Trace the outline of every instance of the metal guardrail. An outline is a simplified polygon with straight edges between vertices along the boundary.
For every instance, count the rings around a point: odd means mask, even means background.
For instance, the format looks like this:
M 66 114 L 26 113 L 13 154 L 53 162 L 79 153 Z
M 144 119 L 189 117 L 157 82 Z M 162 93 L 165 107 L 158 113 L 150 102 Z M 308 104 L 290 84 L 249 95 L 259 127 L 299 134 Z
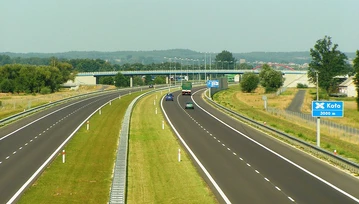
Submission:
M 165 90 L 168 88 L 166 87 L 162 88 L 159 88 L 155 90 L 144 93 L 137 97 L 131 102 L 126 111 L 123 119 L 122 126 L 120 133 L 120 140 L 119 145 L 117 151 L 114 169 L 113 174 L 113 179 L 111 188 L 110 192 L 110 196 L 109 203 L 112 204 L 124 204 L 126 201 L 126 193 L 127 173 L 128 143 L 130 123 L 130 119 L 133 107 L 138 100 L 144 96 L 150 94 L 159 90 Z
M 84 94 L 73 96 L 63 99 L 49 103 L 39 106 L 32 108 L 16 114 L 10 116 L 3 119 L 0 119 L 0 127 L 4 126 L 6 124 L 19 119 L 26 116 L 39 111 L 59 104 L 62 103 L 75 99 L 81 98 L 83 97 L 87 97 L 92 95 L 96 95 L 104 93 L 113 92 L 118 91 L 118 89 L 114 90 L 102 91 L 96 91 Z
M 285 140 L 293 145 L 301 147 L 304 150 L 318 157 L 326 160 L 330 162 L 335 165 L 339 166 L 357 175 L 359 174 L 359 164 L 355 163 L 337 155 L 334 155 L 333 153 L 301 140 L 286 133 L 269 126 L 267 126 L 259 122 L 246 117 L 217 103 L 207 96 L 207 94 L 204 94 L 207 100 L 213 105 L 225 112 L 231 115 L 256 127 L 265 131 L 269 131 L 279 137 Z

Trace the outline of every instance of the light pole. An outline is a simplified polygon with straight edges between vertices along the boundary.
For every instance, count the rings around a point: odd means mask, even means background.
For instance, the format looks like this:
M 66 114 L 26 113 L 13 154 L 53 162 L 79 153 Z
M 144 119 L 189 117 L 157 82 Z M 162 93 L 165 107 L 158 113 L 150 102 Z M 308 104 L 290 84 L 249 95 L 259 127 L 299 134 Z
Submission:
M 180 68 L 181 70 L 180 78 L 181 80 L 181 87 L 182 85 L 183 81 L 182 83 L 183 79 L 183 78 L 182 74 L 183 76 L 182 70 L 182 60 L 184 59 L 180 58 L 179 58 L 181 62 Z
M 210 51 L 210 72 L 211 70 L 211 66 L 212 62 L 211 57 L 212 53 Z M 211 73 L 210 75 L 210 81 L 211 79 Z
M 317 146 L 320 147 L 320 117 L 317 117 Z M 317 92 L 316 90 L 317 94 L 317 102 L 319 102 L 319 87 L 318 80 L 319 82 L 318 77 L 318 71 L 316 71 L 316 86 Z
M 217 79 L 218 67 L 218 63 L 221 63 L 221 61 L 223 65 L 223 62 L 220 60 L 219 59 L 216 63 L 216 77 Z
M 205 76 L 204 74 L 205 78 L 205 83 L 207 81 L 206 70 L 206 63 L 207 65 L 206 60 L 206 56 L 207 52 L 205 52 L 205 60 L 204 58 L 205 66 Z
M 169 74 L 169 91 L 170 93 L 171 82 L 172 84 L 171 79 L 171 59 L 173 58 L 169 58 L 165 57 L 164 58 L 169 60 L 170 61 Z
M 200 83 L 200 61 L 201 60 L 197 59 L 198 63 L 198 83 Z
M 192 76 L 193 83 L 194 81 L 194 61 L 196 60 L 192 59 L 191 59 L 193 67 L 192 65 L 192 67 L 193 71 L 192 69 L 193 74 L 193 78 Z
M 189 64 L 188 66 L 189 62 L 189 59 L 187 57 L 186 60 L 187 64 L 186 62 L 187 68 L 187 82 L 189 79 L 188 75 L 189 69 L 188 71 L 189 67 Z
M 174 75 L 175 87 L 176 85 L 177 78 L 176 73 L 176 68 L 177 60 L 176 62 L 177 58 L 178 57 L 174 57 Z

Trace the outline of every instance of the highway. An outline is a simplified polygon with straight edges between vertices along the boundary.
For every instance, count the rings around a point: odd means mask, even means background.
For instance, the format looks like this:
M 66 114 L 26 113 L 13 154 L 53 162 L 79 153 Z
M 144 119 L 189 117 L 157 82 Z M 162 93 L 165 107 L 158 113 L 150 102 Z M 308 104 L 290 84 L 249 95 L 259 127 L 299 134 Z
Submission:
M 321 203 L 359 203 L 359 179 L 286 144 L 235 120 L 213 108 L 204 101 L 201 96 L 202 91 L 197 88 L 192 96 L 183 96 L 178 92 L 174 92 L 175 101 L 163 101 L 162 105 L 166 115 L 178 134 L 180 141 L 183 140 L 188 147 L 187 151 L 193 153 L 192 159 L 199 162 L 194 162 L 200 170 L 199 171 L 212 189 L 221 203 Z M 185 101 L 195 101 L 195 110 L 184 109 Z
M 57 155 L 59 146 L 64 144 L 64 141 L 68 139 L 82 123 L 86 121 L 90 114 L 106 103 L 120 95 L 128 94 L 129 90 L 120 90 L 114 92 L 104 93 L 100 95 L 75 100 L 46 110 L 27 117 L 0 129 L 0 203 L 4 203 L 9 202 L 11 198 L 16 200 L 22 191 L 20 190 L 26 182 L 31 183 L 30 177 L 36 178 L 41 171 L 38 169 L 43 165 L 45 165 L 50 155 Z M 132 88 L 132 92 L 138 90 Z

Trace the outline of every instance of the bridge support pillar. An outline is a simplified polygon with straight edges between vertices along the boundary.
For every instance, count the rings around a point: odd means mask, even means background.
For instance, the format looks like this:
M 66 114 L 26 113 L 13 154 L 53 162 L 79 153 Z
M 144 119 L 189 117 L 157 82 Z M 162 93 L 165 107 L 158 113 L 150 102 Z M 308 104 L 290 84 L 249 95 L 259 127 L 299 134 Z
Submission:
M 130 80 L 130 86 L 132 89 L 133 85 L 133 77 L 131 75 Z
M 169 78 L 170 77 L 166 76 L 166 84 L 169 84 Z

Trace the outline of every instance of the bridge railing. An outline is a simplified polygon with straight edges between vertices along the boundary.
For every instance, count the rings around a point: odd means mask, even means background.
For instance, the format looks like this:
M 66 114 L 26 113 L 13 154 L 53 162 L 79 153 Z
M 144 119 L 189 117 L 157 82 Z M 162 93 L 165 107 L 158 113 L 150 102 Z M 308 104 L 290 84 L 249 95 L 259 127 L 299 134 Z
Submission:
M 96 72 L 81 72 L 76 75 L 79 76 L 114 76 L 118 74 L 118 73 L 122 73 L 124 75 L 164 75 L 185 74 L 242 74 L 248 72 L 257 73 L 257 74 L 261 71 L 255 70 L 246 70 L 224 69 L 171 69 L 169 70 L 153 70 L 131 71 L 118 71 Z M 282 70 L 283 75 L 284 74 L 305 74 L 308 72 L 306 71 L 298 71 Z

